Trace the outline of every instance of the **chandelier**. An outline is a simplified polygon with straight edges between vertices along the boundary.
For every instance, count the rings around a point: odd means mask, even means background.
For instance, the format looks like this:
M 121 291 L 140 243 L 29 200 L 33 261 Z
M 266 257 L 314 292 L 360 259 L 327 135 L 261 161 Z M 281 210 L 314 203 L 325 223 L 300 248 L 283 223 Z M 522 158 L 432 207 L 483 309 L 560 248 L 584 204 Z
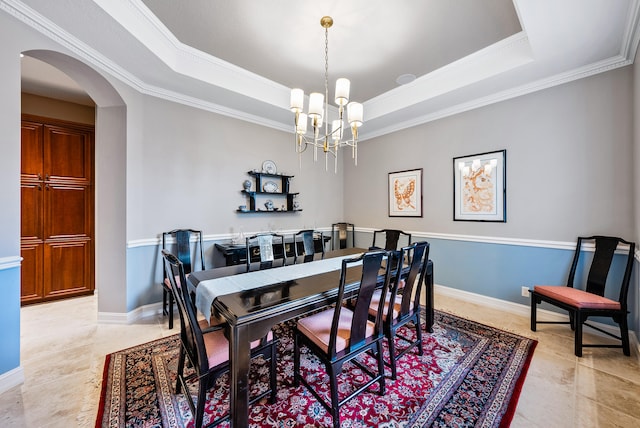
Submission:
M 309 98 L 308 114 L 303 113 L 304 101 L 304 90 L 297 88 L 291 90 L 290 108 L 295 114 L 295 149 L 299 156 L 300 168 L 302 160 L 302 154 L 308 147 L 313 147 L 314 155 L 314 161 L 318 161 L 318 150 L 322 149 L 325 155 L 325 169 L 328 170 L 328 164 L 329 154 L 333 155 L 334 161 L 334 172 L 337 173 L 338 155 L 339 148 L 350 146 L 355 165 L 357 166 L 357 153 L 358 129 L 363 123 L 363 104 L 355 102 L 349 103 L 349 97 L 350 81 L 345 78 L 337 78 L 334 98 L 338 109 L 338 118 L 331 121 L 331 129 L 329 133 L 328 72 L 328 30 L 333 24 L 333 19 L 328 16 L 323 16 L 320 21 L 321 26 L 325 29 L 325 90 L 324 94 L 317 92 L 310 93 Z M 344 133 L 344 122 L 343 117 L 346 105 L 347 111 L 347 119 L 351 132 L 351 139 L 343 141 Z M 307 137 L 307 126 L 310 122 L 313 137 Z M 324 133 L 320 134 L 322 129 L 324 123 Z

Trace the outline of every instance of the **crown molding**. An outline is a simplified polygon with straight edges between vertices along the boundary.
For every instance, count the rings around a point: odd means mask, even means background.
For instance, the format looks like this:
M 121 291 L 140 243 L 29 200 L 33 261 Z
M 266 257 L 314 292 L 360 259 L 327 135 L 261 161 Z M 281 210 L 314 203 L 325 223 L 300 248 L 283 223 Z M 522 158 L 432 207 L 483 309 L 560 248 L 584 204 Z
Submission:
M 553 87 L 626 66 L 633 63 L 633 58 L 630 59 L 620 55 L 602 61 L 552 76 L 473 100 L 421 116 L 370 132 L 361 132 L 359 140 L 363 141 L 400 131 L 454 115 L 511 99 Z
M 256 74 L 181 43 L 147 7 L 141 0 L 93 0 L 99 7 L 116 20 L 178 74 L 213 84 L 251 99 L 277 108 L 275 100 L 285 99 L 288 93 L 288 88 Z M 290 124 L 257 115 L 149 84 L 104 56 L 19 0 L 0 0 L 0 9 L 52 40 L 85 62 L 117 79 L 140 93 L 206 111 L 292 134 L 293 128 Z M 373 130 L 361 130 L 360 141 L 367 140 L 517 97 L 632 64 L 640 41 L 638 22 L 640 18 L 640 1 L 634 0 L 629 3 L 628 16 L 619 55 L 582 67 L 452 106 Z M 442 73 L 456 64 L 489 63 L 495 58 L 505 60 L 503 67 L 513 68 L 515 63 L 532 60 L 527 57 L 528 38 L 524 31 L 445 67 L 426 79 L 419 79 L 415 82 L 444 79 Z M 408 88 L 398 88 L 366 102 L 364 105 L 379 104 L 379 100 L 396 99 L 395 104 L 403 102 L 401 98 Z
M 291 127 L 281 123 L 235 109 L 230 108 L 217 104 L 148 84 L 108 59 L 52 22 L 18 0 L 0 0 L 0 9 L 57 43 L 90 65 L 106 72 L 123 83 L 140 93 L 195 108 L 286 132 L 291 132 Z

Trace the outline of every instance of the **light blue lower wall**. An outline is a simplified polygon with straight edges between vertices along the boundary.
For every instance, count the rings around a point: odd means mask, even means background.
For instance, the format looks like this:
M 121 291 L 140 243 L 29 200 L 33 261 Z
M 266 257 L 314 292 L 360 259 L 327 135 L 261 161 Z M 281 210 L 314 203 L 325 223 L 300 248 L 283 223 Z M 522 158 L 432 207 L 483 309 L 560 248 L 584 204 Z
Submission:
M 139 246 L 127 249 L 127 310 L 132 311 L 142 306 L 162 301 L 162 274 L 159 256 L 159 245 L 148 245 L 146 246 Z
M 162 288 L 161 284 L 163 280 L 161 249 L 161 244 L 144 245 L 134 246 L 127 249 L 127 310 L 131 311 L 143 306 L 163 301 L 162 300 Z M 212 240 L 203 242 L 205 264 L 205 268 L 219 267 L 224 265 L 224 259 L 214 247 L 215 242 L 228 242 L 228 240 L 223 240 L 217 241 Z M 194 262 L 199 263 L 197 258 Z
M 0 353 L 0 374 L 5 373 L 20 366 L 20 268 L 17 266 L 12 268 L 0 269 L 0 289 L 2 292 L 2 299 L 0 299 L 0 325 L 3 327 L 0 330 L 0 342 L 2 345 L 2 350 Z
M 529 299 L 521 296 L 521 286 L 532 287 L 536 284 L 562 285 L 566 283 L 567 275 L 573 255 L 572 251 L 555 249 L 436 239 L 427 239 L 431 244 L 430 256 L 437 271 L 435 279 L 438 284 L 478 294 L 518 303 L 528 303 Z

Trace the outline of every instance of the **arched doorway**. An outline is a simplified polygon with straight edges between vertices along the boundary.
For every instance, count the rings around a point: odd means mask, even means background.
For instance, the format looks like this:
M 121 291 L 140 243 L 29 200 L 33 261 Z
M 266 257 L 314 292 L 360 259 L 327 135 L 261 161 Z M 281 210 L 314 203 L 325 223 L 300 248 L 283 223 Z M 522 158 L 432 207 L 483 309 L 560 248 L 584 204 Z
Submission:
M 95 282 L 98 293 L 98 312 L 107 314 L 112 313 L 127 313 L 126 294 L 126 107 L 122 98 L 110 82 L 95 70 L 83 63 L 67 55 L 57 52 L 45 50 L 31 50 L 24 54 L 47 63 L 63 72 L 74 80 L 86 91 L 96 104 L 95 139 Z

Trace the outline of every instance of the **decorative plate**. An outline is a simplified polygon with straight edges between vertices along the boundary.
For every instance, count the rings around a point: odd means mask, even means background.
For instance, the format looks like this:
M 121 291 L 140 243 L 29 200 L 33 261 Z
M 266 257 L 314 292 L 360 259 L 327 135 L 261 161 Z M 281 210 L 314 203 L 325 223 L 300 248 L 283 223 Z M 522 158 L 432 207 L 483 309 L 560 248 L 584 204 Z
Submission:
M 269 160 L 267 160 L 263 162 L 262 166 L 263 172 L 265 172 L 269 174 L 277 174 L 277 169 L 276 165 L 273 161 Z
M 268 181 L 263 184 L 263 191 L 266 192 L 270 193 L 274 193 L 279 191 L 278 184 L 272 181 Z

